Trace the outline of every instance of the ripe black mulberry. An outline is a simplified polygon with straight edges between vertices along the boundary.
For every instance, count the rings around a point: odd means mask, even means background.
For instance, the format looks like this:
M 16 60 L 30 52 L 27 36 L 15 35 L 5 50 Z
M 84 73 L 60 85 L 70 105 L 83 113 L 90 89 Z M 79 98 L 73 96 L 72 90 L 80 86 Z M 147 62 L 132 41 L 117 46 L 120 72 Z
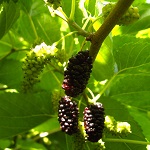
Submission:
M 71 99 L 67 96 L 64 97 L 60 99 L 62 100 L 59 101 L 58 116 L 58 120 L 60 124 L 60 127 L 62 131 L 68 133 L 66 134 L 71 135 L 78 132 L 78 116 L 79 114 L 77 104 L 76 102 L 69 100 Z
M 105 119 L 104 114 L 104 109 L 101 103 L 97 103 L 95 104 L 91 104 L 87 107 L 85 108 L 84 113 L 84 125 L 87 136 L 87 139 L 92 142 L 98 142 L 98 140 L 102 138 L 102 135 L 104 127 L 104 123 Z
M 79 52 L 78 53 L 77 55 L 70 58 L 68 64 L 68 65 L 65 71 L 64 72 L 64 78 L 63 82 L 62 87 L 65 91 L 65 94 L 69 96 L 74 97 L 78 96 L 79 94 L 83 92 L 83 91 L 86 87 L 87 84 L 90 77 L 90 74 L 92 70 L 92 58 L 89 54 L 89 51 L 88 50 Z

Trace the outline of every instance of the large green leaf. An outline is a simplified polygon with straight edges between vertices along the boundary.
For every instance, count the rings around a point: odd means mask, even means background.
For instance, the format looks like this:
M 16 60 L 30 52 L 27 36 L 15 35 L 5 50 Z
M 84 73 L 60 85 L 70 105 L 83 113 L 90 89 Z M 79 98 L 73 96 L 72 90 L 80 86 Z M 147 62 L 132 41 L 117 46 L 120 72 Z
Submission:
M 125 43 L 122 47 L 116 47 L 114 50 L 114 55 L 116 62 L 118 66 L 118 69 L 121 70 L 125 68 L 127 68 L 137 66 L 150 62 L 150 53 L 149 48 L 150 50 L 150 44 L 146 42 L 141 42 L 139 38 L 138 41 L 137 39 L 135 44 L 135 42 L 133 43 L 134 42 L 129 43 Z
M 117 74 L 115 78 L 113 79 L 113 83 L 111 84 L 110 95 L 112 97 L 130 105 L 138 107 L 145 109 L 150 109 L 150 104 L 149 100 L 150 94 L 150 75 L 149 77 L 150 71 L 150 63 L 149 63 L 136 67 L 131 67 L 133 68 L 126 69 Z
M 109 87 L 109 97 L 110 97 L 114 100 L 116 100 L 130 108 L 128 109 L 130 113 L 142 128 L 143 129 L 145 128 L 144 133 L 143 131 L 144 135 L 148 138 L 149 137 L 146 133 L 148 127 L 148 123 L 144 125 L 139 121 L 144 121 L 144 120 L 148 122 L 148 118 L 144 117 L 144 115 L 142 119 L 138 119 L 138 116 L 143 116 L 142 112 L 136 110 L 137 114 L 134 113 L 136 107 L 140 110 L 147 111 L 150 109 L 150 104 L 149 100 L 150 94 L 150 63 L 150 50 L 149 52 L 150 44 L 148 43 L 143 41 L 142 43 L 140 39 L 134 39 L 135 42 L 130 42 L 128 41 L 134 38 L 127 37 L 129 38 L 129 39 L 125 41 L 124 45 L 120 47 L 121 42 L 115 46 L 114 51 L 113 49 L 115 59 L 118 67 L 118 72 L 110 79 L 106 85 L 106 87 Z M 144 149 L 140 146 L 134 145 L 136 146 L 130 149 Z M 123 117 L 124 116 L 120 114 L 121 112 L 121 106 L 118 115 Z M 134 128 L 134 125 L 131 125 L 132 129 Z M 114 148 L 115 147 L 117 146 L 113 144 Z M 119 38 L 117 39 L 115 40 L 119 40 Z
M 39 1 L 33 0 L 31 1 L 20 1 L 20 4 L 22 9 L 20 17 L 13 28 L 16 33 L 17 30 L 17 34 L 26 41 L 32 44 L 39 44 L 44 41 L 46 43 L 50 45 L 54 42 L 59 40 L 60 38 L 60 34 L 61 22 L 58 17 L 52 17 L 49 13 L 48 8 L 45 6 L 44 1 Z M 49 38 L 52 36 L 53 34 L 53 38 Z
M 18 18 L 20 13 L 19 13 L 20 11 L 19 6 L 11 0 L 8 2 L 10 3 L 5 2 L 7 3 L 3 3 L 3 8 L 1 13 L 0 14 L 0 30 L 1 28 L 0 33 L 0 39 L 6 34 L 16 21 Z
M 44 122 L 50 118 L 52 114 L 51 98 L 51 94 L 50 93 L 42 92 L 44 93 L 28 94 L 8 93 L 1 94 L 0 97 L 0 129 L 1 127 L 0 134 L 0 138 L 4 138 L 13 136 L 23 132 L 27 131 L 32 128 Z
M 149 48 L 150 50 L 150 44 L 146 42 L 140 42 L 140 39 L 138 39 L 137 38 L 136 43 L 130 43 L 130 42 L 125 44 L 121 47 L 115 47 L 114 52 L 115 60 L 116 60 L 119 72 L 109 81 L 110 88 L 110 92 L 109 95 L 114 98 L 119 100 L 125 103 L 144 108 L 149 108 L 150 106 L 149 102 L 150 92 L 150 75 L 149 77 L 150 69 L 150 53 Z M 136 101 L 136 103 L 133 102 Z
M 105 145 L 107 150 L 112 149 L 130 150 L 146 150 L 146 145 L 139 145 L 134 143 L 134 140 L 139 141 L 145 141 L 145 138 L 142 132 L 141 128 L 138 124 L 133 118 L 128 111 L 128 109 L 126 107 L 116 100 L 104 97 L 103 97 L 99 100 L 102 102 L 105 109 L 105 115 L 109 115 L 114 117 L 116 121 L 127 122 L 131 125 L 131 129 L 132 133 L 131 133 L 126 137 L 118 137 L 114 135 L 113 136 L 108 133 L 106 133 L 104 140 L 104 142 L 106 137 L 106 139 L 109 138 L 118 139 L 118 142 L 110 142 L 106 140 Z M 129 140 L 133 140 L 133 143 L 124 142 L 120 143 L 119 140 L 120 139 Z

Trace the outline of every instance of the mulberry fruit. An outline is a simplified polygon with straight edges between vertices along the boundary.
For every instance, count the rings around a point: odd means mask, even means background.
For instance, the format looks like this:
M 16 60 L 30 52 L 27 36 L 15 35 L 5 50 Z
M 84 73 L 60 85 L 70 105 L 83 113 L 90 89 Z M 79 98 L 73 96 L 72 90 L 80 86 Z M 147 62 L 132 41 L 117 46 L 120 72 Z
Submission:
M 78 108 L 76 102 L 69 100 L 71 99 L 67 96 L 64 97 L 60 99 L 62 100 L 59 101 L 58 116 L 58 120 L 60 124 L 61 128 L 62 131 L 65 132 L 67 133 L 65 134 L 71 135 L 78 132 L 78 114 L 79 116 Z
M 78 52 L 78 54 L 77 55 L 70 58 L 68 64 L 68 65 L 65 71 L 64 72 L 64 78 L 63 82 L 62 87 L 65 91 L 65 94 L 69 96 L 74 97 L 78 96 L 79 94 L 83 92 L 84 88 L 85 89 L 88 82 L 89 77 L 90 79 L 90 74 L 92 70 L 92 58 L 93 57 L 89 56 L 89 52 L 87 49 L 86 51 Z
M 91 104 L 87 107 L 85 108 L 84 113 L 84 125 L 87 136 L 87 139 L 92 142 L 98 142 L 98 140 L 102 138 L 102 135 L 104 127 L 104 123 L 105 119 L 104 114 L 104 109 L 101 103 L 97 103 L 95 104 Z
M 55 53 L 57 49 L 57 48 L 50 46 L 49 46 L 44 43 L 39 44 L 41 45 L 36 45 L 36 47 L 32 49 L 29 53 L 27 53 L 26 57 L 23 62 L 22 68 L 23 72 L 23 76 L 24 78 L 22 84 L 22 89 L 25 93 L 31 90 L 32 90 L 33 86 L 40 81 L 39 76 L 40 74 L 43 70 L 46 64 L 48 64 L 52 58 L 53 58 Z
M 126 12 L 119 20 L 117 24 L 120 25 L 127 25 L 132 23 L 139 19 L 140 15 L 139 14 L 138 8 L 136 7 L 130 6 Z M 114 7 L 115 5 L 115 3 L 110 3 L 106 5 L 102 8 L 103 18 L 106 19 L 109 14 Z
M 22 84 L 22 88 L 24 92 L 26 92 L 32 89 L 33 85 L 38 82 L 40 81 L 38 75 L 39 77 L 40 72 L 43 70 L 45 62 L 44 64 L 44 58 L 42 57 L 37 56 L 36 53 L 32 51 L 31 53 L 27 54 L 26 58 L 23 63 L 22 68 L 24 75 L 24 79 Z

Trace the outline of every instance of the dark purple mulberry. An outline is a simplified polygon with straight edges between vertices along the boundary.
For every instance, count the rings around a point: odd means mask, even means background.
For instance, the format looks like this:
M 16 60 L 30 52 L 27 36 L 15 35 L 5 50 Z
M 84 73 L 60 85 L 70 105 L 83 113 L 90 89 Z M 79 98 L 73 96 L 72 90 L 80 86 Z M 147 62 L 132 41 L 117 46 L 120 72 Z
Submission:
M 85 89 L 88 82 L 89 77 L 90 79 L 90 74 L 92 70 L 92 58 L 93 57 L 89 56 L 89 51 L 87 50 L 85 51 L 79 51 L 77 55 L 70 58 L 68 64 L 68 65 L 65 71 L 64 72 L 64 78 L 63 82 L 62 87 L 65 91 L 65 94 L 69 96 L 74 97 L 78 96 L 79 94 L 83 92 L 84 88 Z
M 61 129 L 62 131 L 67 133 L 67 134 L 71 135 L 75 133 L 77 133 L 78 129 L 78 114 L 79 116 L 78 108 L 76 102 L 69 100 L 71 99 L 67 96 L 64 97 L 60 99 L 62 100 L 59 101 L 58 116 L 58 120 L 60 124 Z
M 97 103 L 94 105 L 95 104 L 90 104 L 89 106 L 85 108 L 84 113 L 84 125 L 87 136 L 87 139 L 92 142 L 98 142 L 98 140 L 102 138 L 102 135 L 104 127 L 104 123 L 105 119 L 104 114 L 104 109 L 101 103 Z

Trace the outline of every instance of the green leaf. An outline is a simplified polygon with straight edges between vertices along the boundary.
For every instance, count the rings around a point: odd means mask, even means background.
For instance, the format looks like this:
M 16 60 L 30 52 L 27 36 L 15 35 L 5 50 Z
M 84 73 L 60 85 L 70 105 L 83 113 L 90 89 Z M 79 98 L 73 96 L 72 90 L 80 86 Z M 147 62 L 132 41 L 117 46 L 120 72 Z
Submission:
M 107 79 L 110 79 L 114 74 L 114 60 L 112 52 L 112 41 L 110 36 L 108 36 L 105 41 L 103 45 L 100 50 L 100 51 L 97 56 L 93 66 L 92 73 L 95 79 L 99 81 Z
M 105 110 L 105 115 L 109 115 L 114 117 L 116 121 L 122 121 L 127 122 L 131 125 L 131 129 L 132 133 L 131 133 L 125 137 L 118 137 L 118 142 L 119 140 L 120 139 L 124 139 L 133 140 L 139 141 L 144 141 L 146 142 L 140 126 L 139 125 L 133 118 L 129 113 L 127 108 L 123 105 L 122 104 L 122 103 L 117 101 L 117 100 L 109 98 L 110 97 L 101 97 L 100 102 L 102 102 Z M 133 143 L 129 143 L 123 142 L 124 143 L 116 142 L 108 142 L 106 141 L 105 143 L 106 149 L 112 149 L 113 146 L 113 149 L 130 150 L 146 150 L 146 145 L 141 145 L 135 144 L 134 145 L 134 141 L 133 142 Z M 108 133 L 107 133 L 104 139 L 105 142 L 105 138 L 112 138 L 117 139 L 114 134 L 113 136 Z
M 52 90 L 57 89 L 61 87 L 61 84 L 63 80 L 63 75 L 58 72 L 52 71 L 53 70 L 50 70 L 46 71 L 42 74 L 41 81 L 39 84 L 37 84 L 37 86 L 40 85 L 39 86 L 45 90 L 54 91 Z
M 127 104 L 140 107 L 140 108 L 149 109 L 148 100 L 149 102 L 150 90 L 150 75 L 149 77 L 150 69 L 150 53 L 149 48 L 150 50 L 150 44 L 146 42 L 143 41 L 141 44 L 140 39 L 136 39 L 136 42 L 137 43 L 130 43 L 130 42 L 125 44 L 121 47 L 117 46 L 115 47 L 114 52 L 115 60 L 116 60 L 119 72 L 109 81 L 110 88 L 110 92 L 109 94 L 111 97 L 120 101 Z M 136 101 L 136 103 L 132 102 Z
M 53 17 L 49 15 L 48 15 L 45 13 L 44 12 L 41 16 L 41 14 L 34 17 L 33 19 L 35 26 L 36 24 L 36 29 L 37 33 L 41 39 L 45 41 L 45 43 L 48 43 L 49 45 L 57 41 L 61 38 L 60 34 L 60 30 L 62 22 L 58 20 L 60 19 L 59 18 Z M 53 35 L 53 38 L 50 37 Z M 47 21 L 48 20 L 50 21 Z
M 10 88 L 15 88 L 19 89 L 21 85 L 21 81 L 23 80 L 22 71 L 22 66 L 21 62 L 20 62 L 16 60 L 8 59 L 4 59 L 4 60 L 0 62 L 0 71 L 1 69 L 0 76 L 0 83 L 2 83 L 6 85 Z
M 95 14 L 95 12 L 96 0 L 91 0 L 93 1 L 87 0 L 85 2 L 85 7 L 87 11 L 89 11 L 92 16 L 96 15 Z
M 150 94 L 150 75 L 149 77 L 150 71 L 150 53 L 149 49 L 150 47 L 149 43 L 145 40 L 136 39 L 134 38 L 127 37 L 129 38 L 123 41 L 125 44 L 121 47 L 119 46 L 123 43 L 121 42 L 115 46 L 114 51 L 113 49 L 115 59 L 119 70 L 108 82 L 106 86 L 110 87 L 109 88 L 109 97 L 113 99 L 113 103 L 115 99 L 116 100 L 121 103 L 129 107 L 129 109 L 130 113 L 142 128 L 142 129 L 148 125 L 148 124 L 144 126 L 143 125 L 140 121 L 137 116 L 141 116 L 142 115 L 139 111 L 135 116 L 133 112 L 135 112 L 135 107 L 139 109 L 144 111 L 148 111 L 150 108 L 149 100 Z M 148 121 L 144 116 L 141 120 L 142 121 Z M 121 106 L 118 115 L 123 117 L 124 116 L 120 114 L 121 112 Z M 146 149 L 146 146 L 142 148 L 142 147 L 138 146 L 139 149 Z M 134 125 L 131 125 L 132 129 L 135 129 Z M 134 146 L 133 149 L 137 149 L 137 145 Z M 112 144 L 115 149 L 115 147 L 117 148 L 115 144 Z M 145 129 L 143 133 L 144 133 L 148 130 Z M 115 38 L 115 40 L 119 40 L 119 38 Z M 146 138 L 148 135 L 144 134 Z M 122 39 L 126 39 L 123 36 Z M 122 41 L 121 38 L 120 41 Z M 129 42 L 132 41 L 134 42 Z
M 7 2 L 11 1 L 11 0 L 2 0 L 0 2 L 1 5 L 3 2 Z M 12 0 L 14 2 L 15 2 L 15 3 L 19 1 L 17 0 Z
M 129 43 L 125 43 L 122 47 L 115 47 L 114 51 L 112 52 L 114 52 L 114 56 L 119 70 L 121 70 L 125 68 L 133 67 L 137 66 L 150 62 L 150 53 L 149 48 L 150 50 L 150 45 L 149 43 L 140 41 L 140 39 L 138 39 L 133 43 L 134 42 Z
M 43 123 L 38 126 L 34 128 L 34 131 L 45 132 L 49 132 L 49 134 L 56 133 L 54 132 L 60 131 L 60 127 L 59 123 L 57 119 L 57 115 L 55 118 L 52 118 Z
M 0 33 L 0 39 L 5 35 L 17 20 L 19 18 L 20 10 L 18 5 L 11 0 L 8 2 L 10 3 L 3 3 L 3 9 L 1 13 L 0 14 L 0 30 L 1 28 Z
M 4 149 L 8 147 L 9 147 L 9 146 L 11 143 L 11 141 L 6 139 L 2 139 L 1 141 L 0 139 L 0 149 Z
M 32 0 L 35 2 L 29 1 L 21 1 L 22 10 L 21 13 L 20 17 L 15 25 L 14 30 L 15 31 L 16 29 L 18 34 L 19 32 L 19 36 L 23 38 L 25 40 L 30 43 L 34 46 L 33 44 L 39 44 L 44 41 L 46 43 L 49 45 L 59 40 L 60 38 L 60 30 L 62 21 L 58 20 L 60 19 L 56 17 L 52 17 L 48 10 L 45 6 L 43 1 L 38 1 Z M 53 35 L 53 38 L 50 37 Z
M 32 140 L 27 140 L 19 139 L 17 142 L 17 148 L 20 149 L 24 150 L 31 149 L 36 150 L 34 149 L 39 150 L 47 150 L 45 146 L 41 143 L 38 143 Z
M 27 131 L 40 124 L 44 122 L 50 118 L 53 112 L 52 113 L 51 102 L 51 95 L 50 93 L 42 92 L 44 93 L 29 94 L 9 93 L 5 93 L 0 95 L 0 104 L 1 102 L 0 109 L 0 129 L 1 127 L 0 134 L 0 138 L 4 138 L 13 136 L 23 132 Z
M 111 84 L 110 91 L 109 95 L 113 98 L 118 100 L 124 103 L 126 103 L 133 106 L 137 106 L 141 108 L 148 109 L 150 108 L 149 102 L 150 92 L 150 78 L 149 74 L 150 72 L 150 63 L 148 63 L 137 67 L 133 67 L 122 71 L 115 76 Z M 136 103 L 133 102 L 136 101 Z
M 130 113 L 134 118 L 137 122 L 138 120 L 138 122 L 141 127 L 143 131 L 143 133 L 148 141 L 150 141 L 150 127 L 149 129 L 150 123 L 150 118 L 148 118 L 147 114 L 145 112 L 141 111 L 139 111 L 139 110 L 132 107 L 129 107 L 128 109 Z
M 27 14 L 28 14 L 32 16 L 37 16 L 47 11 L 46 7 L 44 5 L 44 1 L 43 0 L 41 1 L 32 0 L 28 1 L 20 1 L 20 4 L 23 11 Z

